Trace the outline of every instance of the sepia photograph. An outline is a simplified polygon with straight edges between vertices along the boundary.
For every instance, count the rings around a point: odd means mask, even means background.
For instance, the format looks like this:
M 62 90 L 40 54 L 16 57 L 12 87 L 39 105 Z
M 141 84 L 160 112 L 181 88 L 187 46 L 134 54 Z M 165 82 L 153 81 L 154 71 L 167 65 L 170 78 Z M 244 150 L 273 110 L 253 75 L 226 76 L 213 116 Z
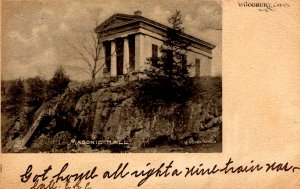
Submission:
M 95 1 L 2 1 L 1 10 L 1 38 L 2 42 L 1 69 L 1 153 L 222 153 L 222 137 L 227 135 L 222 130 L 222 3 L 218 0 L 201 1 L 169 0 L 158 1 L 132 0 L 127 1 L 115 0 L 99 0 Z

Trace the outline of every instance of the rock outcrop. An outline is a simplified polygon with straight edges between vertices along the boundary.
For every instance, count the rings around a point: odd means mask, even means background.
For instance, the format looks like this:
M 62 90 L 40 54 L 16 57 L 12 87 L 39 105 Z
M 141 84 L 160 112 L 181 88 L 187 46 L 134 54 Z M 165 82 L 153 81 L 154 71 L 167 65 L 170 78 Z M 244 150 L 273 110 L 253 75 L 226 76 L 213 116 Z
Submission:
M 176 104 L 172 104 L 160 107 L 156 113 L 150 115 L 145 113 L 133 104 L 136 82 L 117 85 L 112 85 L 100 87 L 90 92 L 85 93 L 76 99 L 72 98 L 67 99 L 62 102 L 60 113 L 68 114 L 67 118 L 73 127 L 83 134 L 86 139 L 98 140 L 127 141 L 130 147 L 140 147 L 158 145 L 161 143 L 172 143 L 187 144 L 217 142 L 221 140 L 221 127 L 222 123 L 221 112 L 221 89 L 213 91 L 207 89 L 203 91 L 199 91 L 199 97 L 188 102 L 184 105 Z
M 215 143 L 221 141 L 222 129 L 222 119 L 221 115 L 222 111 L 221 90 L 220 80 L 216 81 L 211 79 L 209 87 L 202 86 L 197 98 L 191 100 L 184 104 L 171 104 L 167 106 L 159 107 L 157 112 L 150 114 L 144 112 L 133 104 L 137 81 L 119 83 L 115 82 L 100 83 L 96 85 L 89 84 L 70 86 L 62 96 L 51 102 L 48 102 L 47 106 L 55 105 L 56 111 L 51 122 L 41 126 L 42 132 L 38 132 L 33 141 L 31 147 L 36 148 L 40 145 L 47 144 L 47 151 L 56 151 L 52 149 L 62 149 L 66 151 L 76 148 L 69 145 L 71 140 L 93 140 L 125 141 L 129 143 L 127 147 L 132 149 L 155 146 L 165 144 L 193 145 L 203 143 Z M 97 149 L 97 145 L 89 149 Z M 39 111 L 47 105 L 42 105 Z M 220 87 L 215 88 L 216 85 Z

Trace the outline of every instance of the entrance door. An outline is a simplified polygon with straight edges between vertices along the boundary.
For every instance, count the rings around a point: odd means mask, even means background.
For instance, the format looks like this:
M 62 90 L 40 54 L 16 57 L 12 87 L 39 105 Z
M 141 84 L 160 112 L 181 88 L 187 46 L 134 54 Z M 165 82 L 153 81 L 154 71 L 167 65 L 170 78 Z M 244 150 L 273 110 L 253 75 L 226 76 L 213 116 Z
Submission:
M 124 54 L 123 56 L 124 52 L 124 42 L 123 38 L 117 38 L 116 41 L 116 47 L 117 63 L 117 75 L 122 75 L 123 73 L 123 58 Z
M 196 59 L 195 62 L 195 70 L 196 68 L 195 73 L 196 73 L 196 77 L 200 77 L 200 59 Z

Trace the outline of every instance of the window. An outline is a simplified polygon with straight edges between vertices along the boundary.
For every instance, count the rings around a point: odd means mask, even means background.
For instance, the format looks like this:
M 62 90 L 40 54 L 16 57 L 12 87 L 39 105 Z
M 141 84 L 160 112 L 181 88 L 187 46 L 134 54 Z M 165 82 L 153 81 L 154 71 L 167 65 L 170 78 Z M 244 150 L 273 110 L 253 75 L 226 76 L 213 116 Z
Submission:
M 158 46 L 153 44 L 152 45 L 152 57 L 158 57 Z
M 166 63 L 165 67 L 166 71 L 171 73 L 173 70 L 173 51 L 171 50 L 166 50 Z
M 182 71 L 184 74 L 188 73 L 187 68 L 187 55 L 186 54 L 182 54 L 181 56 L 182 62 Z
M 152 62 L 153 64 L 157 64 L 158 60 L 158 46 L 154 44 L 152 44 Z
M 200 59 L 196 58 L 195 61 L 195 68 L 196 70 L 195 69 L 196 75 L 196 77 L 200 77 Z

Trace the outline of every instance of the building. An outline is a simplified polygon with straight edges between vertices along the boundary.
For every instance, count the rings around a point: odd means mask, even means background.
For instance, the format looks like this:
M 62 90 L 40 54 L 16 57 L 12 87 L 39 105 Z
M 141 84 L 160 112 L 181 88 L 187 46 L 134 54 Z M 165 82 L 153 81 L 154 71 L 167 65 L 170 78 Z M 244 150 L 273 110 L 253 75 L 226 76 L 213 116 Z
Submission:
M 135 11 L 134 15 L 122 14 L 114 14 L 94 29 L 100 35 L 103 42 L 103 47 L 100 52 L 103 58 L 102 63 L 105 63 L 103 70 L 104 75 L 115 76 L 121 75 L 136 71 L 141 71 L 147 67 L 147 58 L 153 56 L 160 56 L 159 48 L 163 43 L 168 27 L 152 20 L 143 17 L 141 11 Z M 197 76 L 211 76 L 212 64 L 211 66 L 212 50 L 215 46 L 214 45 L 192 36 L 184 33 L 182 37 L 190 43 L 190 49 L 187 54 L 187 62 L 193 65 L 190 69 L 189 72 L 192 77 Z

